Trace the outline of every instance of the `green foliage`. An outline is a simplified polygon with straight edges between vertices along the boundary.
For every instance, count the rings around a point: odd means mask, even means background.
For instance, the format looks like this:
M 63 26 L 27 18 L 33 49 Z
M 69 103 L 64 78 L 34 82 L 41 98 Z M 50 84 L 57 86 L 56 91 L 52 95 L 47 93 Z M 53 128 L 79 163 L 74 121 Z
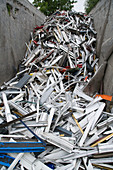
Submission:
M 68 11 L 66 10 L 71 10 L 74 5 L 72 5 L 78 1 L 75 0 L 34 0 L 33 4 L 34 6 L 39 8 L 41 12 L 45 13 L 44 14 L 49 16 L 50 15 L 53 13 L 57 10 L 63 10 Z
M 8 3 L 6 3 L 7 10 L 10 17 L 11 9 L 12 11 L 12 6 Z
M 86 0 L 85 7 L 85 11 L 88 15 L 89 13 L 95 6 L 98 2 L 100 0 Z

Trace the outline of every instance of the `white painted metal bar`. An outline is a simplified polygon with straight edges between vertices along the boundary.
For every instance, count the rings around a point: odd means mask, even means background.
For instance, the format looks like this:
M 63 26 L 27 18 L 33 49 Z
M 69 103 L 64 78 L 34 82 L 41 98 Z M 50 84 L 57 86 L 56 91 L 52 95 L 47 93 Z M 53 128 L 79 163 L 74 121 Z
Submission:
M 52 121 L 55 111 L 55 108 L 51 108 L 50 112 L 48 116 L 48 125 L 45 130 L 45 132 L 49 132 L 50 130 L 50 128 Z
M 105 103 L 101 103 L 100 107 L 99 108 L 96 112 L 94 118 L 94 120 L 92 124 L 92 128 L 90 129 L 93 129 L 97 121 L 102 113 L 103 110 L 105 106 Z
M 13 170 L 13 169 L 21 158 L 23 157 L 24 153 L 19 153 L 15 159 L 11 164 L 8 169 L 9 170 Z
M 72 152 L 74 145 L 69 142 L 66 140 L 61 138 L 61 137 L 54 135 L 51 133 L 42 133 L 41 136 L 43 138 L 52 144 L 59 147 L 60 148 L 61 148 L 66 151 L 70 153 Z
M 13 119 L 11 113 L 10 108 L 8 104 L 7 98 L 5 93 L 2 93 L 3 100 L 5 108 L 5 114 L 7 122 L 14 120 Z

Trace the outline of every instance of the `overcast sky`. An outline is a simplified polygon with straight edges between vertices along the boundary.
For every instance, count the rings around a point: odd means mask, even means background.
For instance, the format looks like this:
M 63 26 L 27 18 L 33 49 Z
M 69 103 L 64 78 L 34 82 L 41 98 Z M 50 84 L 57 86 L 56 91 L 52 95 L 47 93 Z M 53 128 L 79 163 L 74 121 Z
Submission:
M 84 4 L 86 0 L 79 0 L 77 1 L 79 2 L 75 3 L 74 8 L 77 12 L 85 12 L 84 9 Z
M 84 4 L 86 0 L 77 0 L 79 1 L 75 4 L 74 9 L 75 11 L 80 12 L 84 12 Z M 34 1 L 32 0 L 28 0 L 32 3 Z

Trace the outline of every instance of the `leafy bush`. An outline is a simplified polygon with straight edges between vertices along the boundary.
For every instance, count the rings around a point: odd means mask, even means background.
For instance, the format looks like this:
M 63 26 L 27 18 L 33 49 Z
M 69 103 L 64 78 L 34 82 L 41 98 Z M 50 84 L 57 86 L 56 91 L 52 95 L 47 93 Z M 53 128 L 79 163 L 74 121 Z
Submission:
M 89 13 L 95 6 L 99 1 L 100 0 L 86 0 L 85 7 L 85 11 L 88 15 Z

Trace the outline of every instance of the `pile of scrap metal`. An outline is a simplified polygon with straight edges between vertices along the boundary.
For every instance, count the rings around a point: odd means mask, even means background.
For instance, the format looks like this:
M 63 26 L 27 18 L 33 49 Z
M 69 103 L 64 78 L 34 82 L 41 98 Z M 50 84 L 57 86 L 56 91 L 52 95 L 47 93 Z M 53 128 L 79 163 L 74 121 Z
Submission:
M 43 26 L 36 26 L 36 27 L 31 35 L 31 39 L 27 46 L 27 50 L 24 58 L 19 67 L 19 71 L 14 78 L 9 81 L 4 83 L 1 87 L 0 96 L 0 140 L 0 164 L 3 165 L 1 169 L 10 169 L 46 170 L 53 169 L 60 170 L 97 169 L 106 168 L 113 169 L 113 138 L 113 114 L 104 111 L 105 107 L 105 104 L 102 96 L 88 96 L 82 91 L 87 84 L 98 71 L 98 59 L 96 56 L 96 32 L 94 31 L 92 19 L 82 13 L 58 11 L 46 19 Z

